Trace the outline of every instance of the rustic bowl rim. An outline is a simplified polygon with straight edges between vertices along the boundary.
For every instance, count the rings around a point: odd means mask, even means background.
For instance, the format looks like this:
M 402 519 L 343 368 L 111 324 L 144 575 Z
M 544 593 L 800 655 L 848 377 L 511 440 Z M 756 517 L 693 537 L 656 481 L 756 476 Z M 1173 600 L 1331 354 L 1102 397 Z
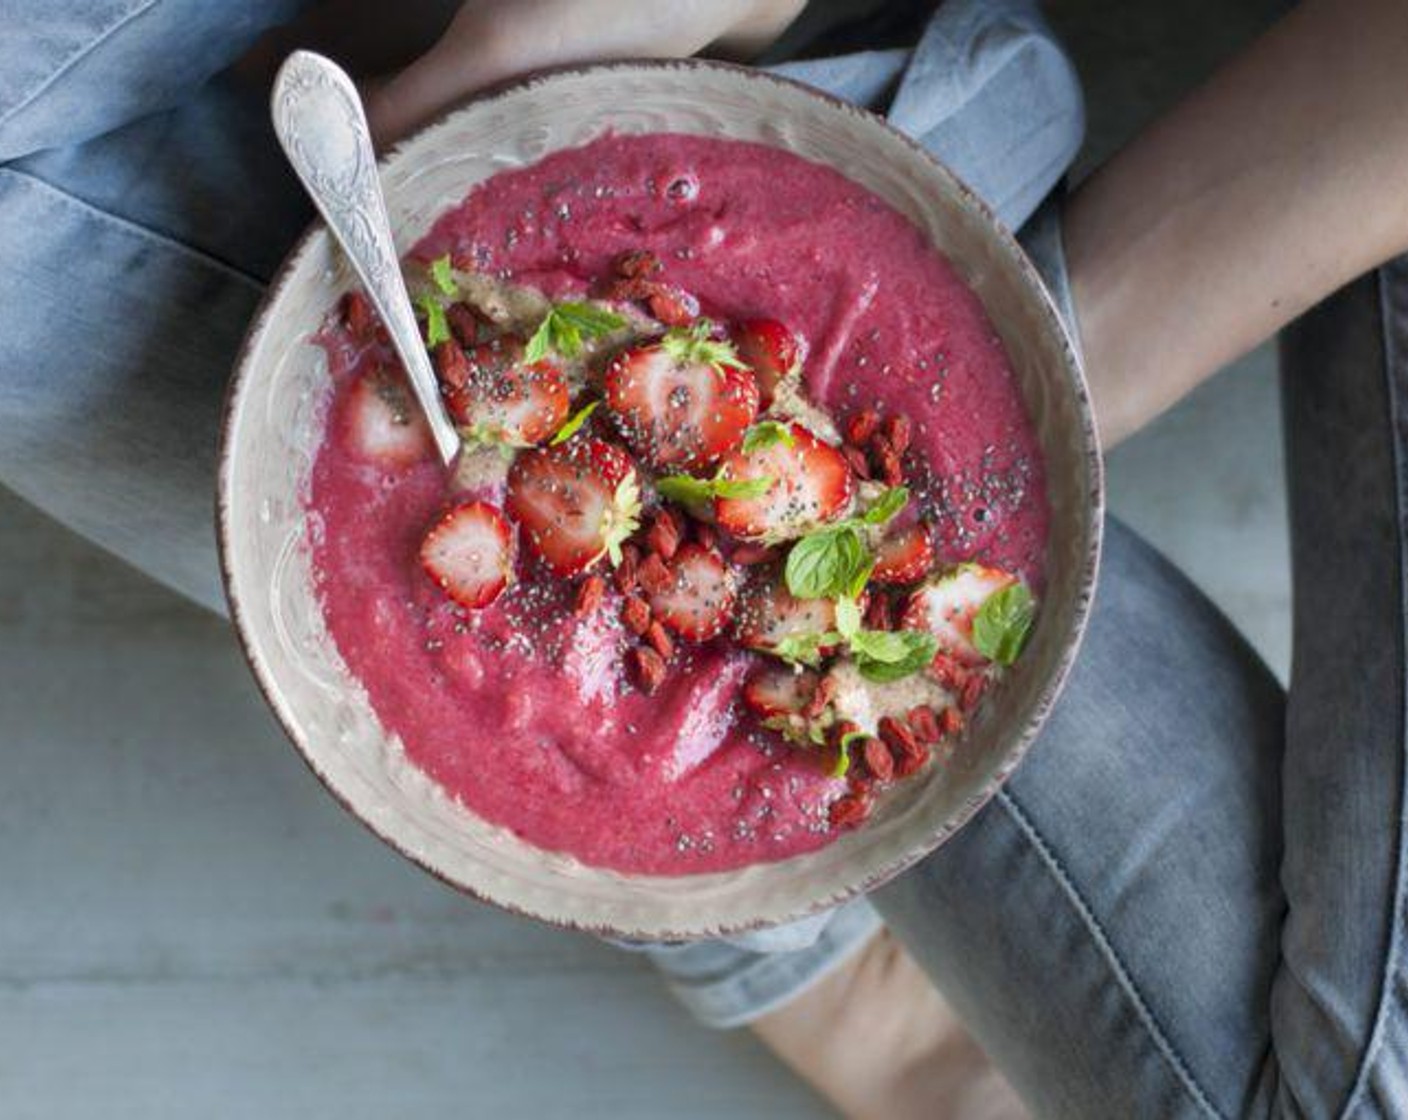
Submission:
M 734 63 L 694 57 L 681 59 L 632 58 L 549 67 L 494 83 L 450 105 L 378 156 L 377 167 L 384 171 L 413 140 L 472 106 L 477 107 L 564 77 L 604 72 L 617 73 L 706 70 L 731 73 L 741 80 L 773 83 L 794 89 L 886 131 L 953 184 L 965 203 L 978 213 L 1024 284 L 1037 299 L 1047 328 L 1058 338 L 1079 419 L 1090 525 L 1087 545 L 1079 573 L 1071 623 L 1059 654 L 1019 732 L 1014 733 L 996 771 L 956 812 L 937 822 L 929 835 L 864 878 L 824 894 L 784 920 L 796 920 L 836 906 L 877 889 L 921 861 L 963 828 L 1002 788 L 1030 749 L 1065 685 L 1087 629 L 1097 581 L 1103 538 L 1105 491 L 1103 458 L 1081 352 L 1043 279 L 1012 233 L 965 181 L 925 147 L 874 112 L 793 78 Z M 294 277 L 294 265 L 325 226 L 316 216 L 287 252 L 256 307 L 238 349 L 222 402 L 215 507 L 220 575 L 239 647 L 259 690 L 287 738 L 318 781 L 356 821 L 406 859 L 456 891 L 510 913 L 564 928 L 606 937 L 685 941 L 750 933 L 779 923 L 769 918 L 675 931 L 625 929 L 573 917 L 546 915 L 461 881 L 410 849 L 392 830 L 378 827 L 341 792 L 315 758 L 297 721 L 283 709 L 279 686 L 263 669 L 247 635 L 244 606 L 235 590 L 230 540 L 232 437 L 240 389 L 252 369 L 251 355 L 268 319 Z

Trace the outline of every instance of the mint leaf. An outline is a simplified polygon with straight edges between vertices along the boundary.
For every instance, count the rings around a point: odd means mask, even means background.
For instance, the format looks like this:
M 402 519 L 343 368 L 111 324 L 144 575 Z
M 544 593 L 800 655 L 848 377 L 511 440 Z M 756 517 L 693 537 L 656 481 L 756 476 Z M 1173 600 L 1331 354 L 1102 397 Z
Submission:
M 687 505 L 693 505 L 709 501 L 713 496 L 712 481 L 699 479 L 686 475 L 671 475 L 658 478 L 655 482 L 656 489 L 661 497 Z
M 929 632 L 913 630 L 891 631 L 864 631 L 850 639 L 858 671 L 868 680 L 880 683 L 901 679 L 923 669 L 931 663 L 937 651 L 937 639 Z
M 710 483 L 714 496 L 726 499 L 749 500 L 761 497 L 769 492 L 777 481 L 771 477 L 764 476 L 756 478 L 739 480 L 716 479 Z
M 432 261 L 429 266 L 429 275 L 436 286 L 445 296 L 454 297 L 459 294 L 457 285 L 453 277 L 450 255 L 447 253 Z
M 766 651 L 784 660 L 813 667 L 821 661 L 821 648 L 839 644 L 842 635 L 832 632 L 811 632 L 787 635 Z
M 600 404 L 600 401 L 592 401 L 574 414 L 562 425 L 549 442 L 549 446 L 555 446 L 564 442 L 573 436 L 579 430 Z
M 750 453 L 781 443 L 791 448 L 795 441 L 789 425 L 773 420 L 765 420 L 754 424 L 745 434 L 741 447 L 743 453 Z
M 433 295 L 427 294 L 419 298 L 418 303 L 426 318 L 426 346 L 431 347 L 450 340 L 451 336 L 443 307 Z
M 838 598 L 852 595 L 857 583 L 862 587 L 869 573 L 872 563 L 854 527 L 848 523 L 814 532 L 798 540 L 789 552 L 784 571 L 785 578 L 789 591 L 798 598 Z
M 862 742 L 872 737 L 864 731 L 857 730 L 845 733 L 840 739 L 838 745 L 838 756 L 836 764 L 831 773 L 832 778 L 842 778 L 848 773 L 851 763 L 850 747 L 854 742 Z
M 659 344 L 664 353 L 678 363 L 699 363 L 713 366 L 717 368 L 731 367 L 739 369 L 748 369 L 747 365 L 740 360 L 732 342 L 711 338 L 712 324 L 701 319 L 688 328 L 671 328 L 661 339 Z
M 614 313 L 587 303 L 566 301 L 552 306 L 525 346 L 524 359 L 530 364 L 542 360 L 552 351 L 568 358 L 575 358 L 581 351 L 584 337 L 591 338 L 603 336 L 625 325 L 625 319 Z
M 844 595 L 852 599 L 858 599 L 870 578 L 875 566 L 875 558 L 866 553 L 862 544 L 863 563 L 854 571 L 849 584 L 844 590 Z
M 1016 660 L 1027 640 L 1035 615 L 1035 601 L 1025 583 L 1017 582 L 989 596 L 975 614 L 972 626 L 972 637 L 974 645 L 984 656 L 999 664 L 1010 665 Z
M 837 600 L 835 607 L 835 620 L 837 629 L 843 637 L 850 639 L 861 630 L 861 615 L 859 607 L 854 598 L 844 597 Z
M 566 301 L 554 305 L 550 313 L 561 327 L 577 331 L 581 337 L 601 337 L 621 328 L 627 322 L 622 316 L 604 308 L 585 302 Z
M 544 359 L 553 348 L 552 315 L 550 311 L 525 345 L 524 354 L 524 361 L 530 365 Z
M 863 523 L 869 525 L 878 525 L 887 522 L 903 509 L 908 502 L 910 494 L 907 488 L 902 485 L 885 490 L 860 518 Z
M 727 499 L 747 500 L 763 496 L 775 485 L 775 479 L 768 477 L 740 480 L 729 480 L 716 477 L 712 479 L 700 479 L 687 475 L 671 475 L 656 479 L 656 489 L 663 498 L 687 505 L 695 505 L 709 501 L 716 497 Z
M 900 631 L 868 630 L 859 630 L 849 635 L 850 646 L 857 656 L 885 663 L 897 663 L 906 659 L 910 652 L 913 642 L 911 635 L 918 634 L 922 636 L 923 632 L 910 630 Z

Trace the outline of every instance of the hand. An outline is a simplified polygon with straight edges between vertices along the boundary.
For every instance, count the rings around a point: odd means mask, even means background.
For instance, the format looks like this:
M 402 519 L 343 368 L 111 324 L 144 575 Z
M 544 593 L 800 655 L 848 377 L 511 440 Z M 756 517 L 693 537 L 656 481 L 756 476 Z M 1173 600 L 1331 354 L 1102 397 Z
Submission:
M 731 56 L 752 56 L 777 37 L 805 6 L 805 0 L 473 0 L 462 5 L 443 35 L 425 54 L 397 74 L 364 89 L 371 129 L 378 146 L 385 146 L 477 89 L 535 69 L 567 63 L 636 57 L 686 57 L 712 46 Z

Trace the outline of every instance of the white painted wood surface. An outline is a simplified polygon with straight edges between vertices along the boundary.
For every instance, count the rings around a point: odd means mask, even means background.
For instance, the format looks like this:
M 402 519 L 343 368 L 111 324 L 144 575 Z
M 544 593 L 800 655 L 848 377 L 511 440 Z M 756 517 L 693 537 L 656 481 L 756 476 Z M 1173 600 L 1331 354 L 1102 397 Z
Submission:
M 98 553 L 0 491 L 0 1116 L 6 1120 L 184 1117 L 661 1117 L 818 1117 L 830 1114 L 745 1033 L 721 1035 L 697 1027 L 672 1003 L 646 964 L 591 939 L 533 925 L 470 902 L 394 855 L 336 806 L 287 745 L 258 697 L 226 628 Z

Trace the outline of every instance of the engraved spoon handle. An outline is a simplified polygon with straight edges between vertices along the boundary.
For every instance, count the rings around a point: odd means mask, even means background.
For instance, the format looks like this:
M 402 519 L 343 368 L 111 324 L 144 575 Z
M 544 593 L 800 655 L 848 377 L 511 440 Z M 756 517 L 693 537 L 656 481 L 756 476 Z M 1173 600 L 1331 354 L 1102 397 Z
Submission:
M 356 88 L 347 74 L 332 61 L 316 53 L 300 50 L 291 54 L 278 71 L 271 97 L 272 124 L 289 161 L 364 285 L 409 376 L 411 387 L 428 421 L 438 452 L 446 464 L 452 463 L 460 448 L 460 440 L 445 410 L 403 280 L 378 176 L 368 125 Z

